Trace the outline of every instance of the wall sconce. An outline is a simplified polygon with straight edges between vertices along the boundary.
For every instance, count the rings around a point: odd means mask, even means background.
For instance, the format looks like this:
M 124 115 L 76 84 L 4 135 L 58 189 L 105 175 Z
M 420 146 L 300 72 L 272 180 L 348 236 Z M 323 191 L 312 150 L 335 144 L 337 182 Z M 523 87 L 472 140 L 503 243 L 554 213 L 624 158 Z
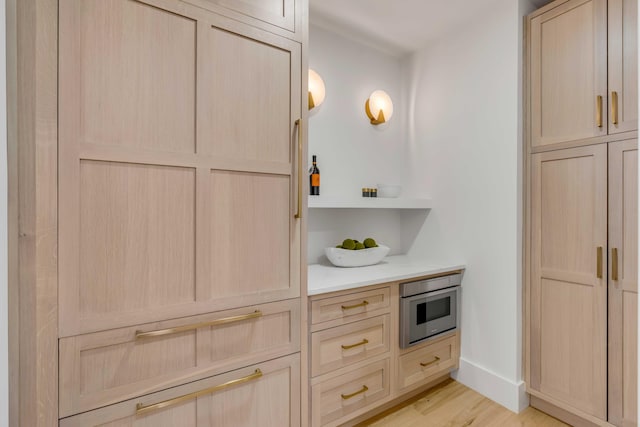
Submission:
M 323 81 L 321 77 L 313 70 L 309 68 L 308 77 L 308 106 L 309 110 L 321 105 L 325 98 L 325 86 Z
M 376 90 L 370 95 L 365 104 L 365 111 L 370 120 L 371 124 L 376 125 L 384 123 L 389 120 L 390 120 L 393 114 L 393 104 L 391 99 L 387 93 L 381 90 Z

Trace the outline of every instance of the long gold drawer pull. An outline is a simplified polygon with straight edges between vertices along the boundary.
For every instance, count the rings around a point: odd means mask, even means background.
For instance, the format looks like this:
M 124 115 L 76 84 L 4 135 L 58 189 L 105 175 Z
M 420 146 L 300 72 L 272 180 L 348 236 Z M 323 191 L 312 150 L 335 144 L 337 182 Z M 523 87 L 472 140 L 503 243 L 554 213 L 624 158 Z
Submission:
M 190 330 L 198 329 L 203 327 L 214 326 L 246 320 L 260 317 L 263 315 L 261 311 L 257 310 L 252 313 L 224 318 L 211 321 L 165 329 L 145 332 L 141 331 L 136 331 L 136 339 L 160 336 L 178 333 Z
M 364 339 L 360 342 L 355 344 L 349 345 L 341 345 L 342 349 L 346 350 L 360 346 L 368 344 L 370 342 L 366 339 Z
M 612 124 L 617 125 L 618 123 L 618 95 L 617 91 L 612 91 L 611 95 L 612 101 Z
M 597 106 L 596 118 L 597 126 L 601 128 L 603 127 L 603 120 L 602 116 L 603 112 L 603 100 L 602 96 L 598 95 L 597 98 Z
M 298 171 L 297 206 L 297 212 L 295 215 L 295 219 L 302 219 L 302 189 L 303 185 L 302 174 L 302 156 L 303 146 L 302 123 L 302 119 L 298 119 L 294 122 L 297 128 L 298 144 Z
M 618 249 L 616 248 L 612 248 L 612 280 L 617 281 L 619 280 L 618 276 Z
M 201 396 L 211 394 L 232 386 L 248 382 L 259 378 L 263 375 L 260 369 L 256 369 L 254 373 L 242 378 L 237 379 L 199 391 L 182 396 L 146 406 L 140 402 L 136 406 L 136 415 L 141 415 L 156 410 L 164 408 L 197 398 Z
M 347 310 L 356 308 L 360 307 L 364 307 L 368 305 L 369 303 L 368 301 L 364 300 L 363 302 L 358 304 L 346 306 L 344 305 L 341 306 L 342 310 Z
M 342 399 L 345 400 L 351 399 L 351 398 L 363 393 L 364 393 L 370 389 L 365 385 L 363 385 L 361 389 L 353 393 L 349 394 L 341 394 Z
M 425 362 L 421 362 L 420 365 L 423 367 L 427 367 L 439 362 L 440 360 L 440 358 L 436 356 L 435 355 L 435 359 L 429 362 L 423 363 Z
M 597 271 L 597 278 L 602 278 L 603 276 L 603 247 L 599 246 L 598 248 L 597 246 L 597 267 L 596 265 Z

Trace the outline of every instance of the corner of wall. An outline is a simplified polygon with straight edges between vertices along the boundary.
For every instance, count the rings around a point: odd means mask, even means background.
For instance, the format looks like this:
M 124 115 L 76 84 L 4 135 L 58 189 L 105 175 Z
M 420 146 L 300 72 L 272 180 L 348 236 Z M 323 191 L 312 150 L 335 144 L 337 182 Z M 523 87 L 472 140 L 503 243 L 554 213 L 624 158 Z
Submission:
M 529 407 L 529 399 L 527 394 L 525 385 L 523 381 L 513 382 L 503 377 L 469 361 L 461 357 L 459 369 L 451 376 L 459 382 L 483 395 L 513 412 L 518 413 Z

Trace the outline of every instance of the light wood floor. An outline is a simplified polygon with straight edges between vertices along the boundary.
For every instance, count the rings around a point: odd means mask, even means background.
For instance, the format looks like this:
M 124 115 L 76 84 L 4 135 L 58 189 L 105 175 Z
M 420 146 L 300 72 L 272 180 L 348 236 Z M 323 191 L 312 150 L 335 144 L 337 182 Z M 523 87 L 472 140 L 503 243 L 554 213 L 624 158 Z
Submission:
M 360 426 L 383 427 L 504 427 L 518 426 L 545 427 L 567 426 L 568 425 L 539 411 L 530 407 L 519 414 L 515 414 L 491 400 L 453 380 L 448 380 L 400 407 L 396 407 L 380 415 L 361 424 Z

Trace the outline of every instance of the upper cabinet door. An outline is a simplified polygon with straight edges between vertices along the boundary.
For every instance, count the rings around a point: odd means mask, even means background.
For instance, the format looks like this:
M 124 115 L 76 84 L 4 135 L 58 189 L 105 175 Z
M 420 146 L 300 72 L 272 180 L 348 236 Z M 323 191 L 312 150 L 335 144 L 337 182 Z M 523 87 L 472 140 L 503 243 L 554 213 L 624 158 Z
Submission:
M 300 295 L 300 222 L 294 218 L 295 193 L 294 164 L 296 133 L 295 120 L 300 117 L 301 47 L 296 42 L 184 3 L 155 0 L 66 0 L 60 2 L 59 51 L 59 226 L 60 332 L 66 336 L 292 298 Z
M 606 0 L 571 0 L 532 19 L 531 24 L 530 79 L 531 143 L 532 148 L 606 135 L 607 133 L 607 4 Z
M 609 134 L 638 130 L 638 67 L 637 52 L 638 48 L 637 41 L 637 0 L 609 0 L 609 8 L 608 19 L 609 23 L 608 36 L 608 45 L 609 63 L 608 70 L 610 102 L 609 127 Z
M 615 425 L 628 426 L 637 425 L 637 371 L 638 277 L 638 154 L 637 139 L 609 143 L 609 323 L 609 422 Z
M 249 24 L 299 41 L 301 40 L 301 31 L 302 1 L 298 0 L 185 0 L 186 2 L 194 4 L 217 13 L 220 13 Z

